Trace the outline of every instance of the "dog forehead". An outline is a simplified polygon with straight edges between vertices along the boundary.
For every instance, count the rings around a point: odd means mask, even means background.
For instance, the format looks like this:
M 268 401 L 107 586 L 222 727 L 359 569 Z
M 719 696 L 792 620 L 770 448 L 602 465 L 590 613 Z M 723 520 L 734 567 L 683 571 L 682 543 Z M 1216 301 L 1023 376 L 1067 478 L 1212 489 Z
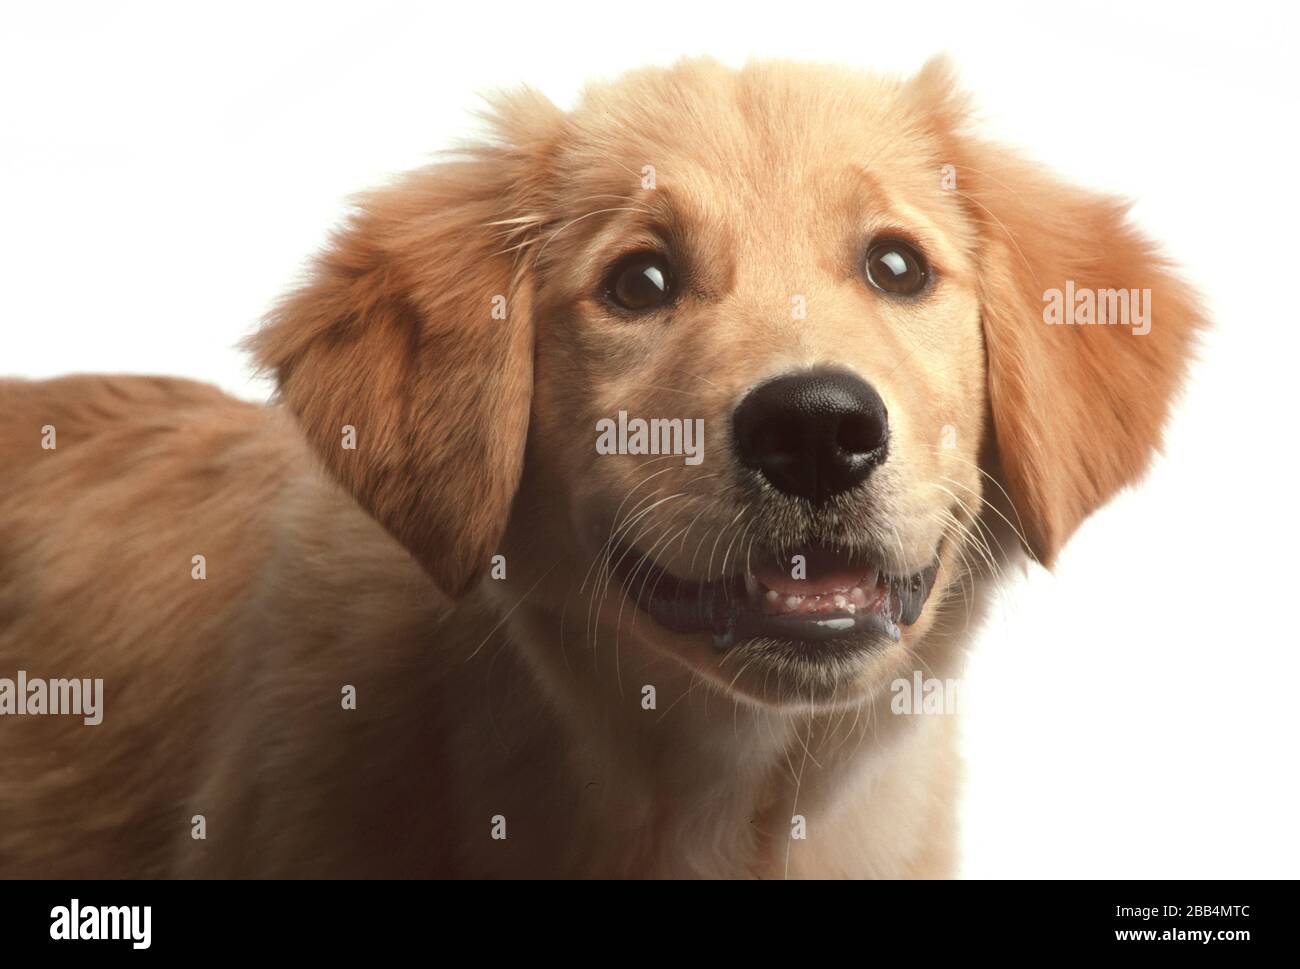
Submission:
M 780 62 L 756 63 L 736 71 L 708 60 L 694 60 L 666 68 L 643 69 L 586 89 L 580 102 L 569 117 L 578 132 L 607 137 L 616 132 L 666 144 L 685 141 L 705 148 L 749 140 L 773 146 L 810 147 L 800 144 L 814 128 L 822 139 L 864 136 L 891 120 L 905 121 L 910 109 L 903 82 L 896 79 L 828 66 Z
M 669 68 L 643 70 L 589 90 L 567 120 L 567 133 L 559 159 L 560 200 L 587 209 L 603 199 L 610 207 L 658 188 L 672 189 L 675 204 L 702 212 L 732 209 L 749 221 L 814 217 L 842 203 L 852 204 L 879 184 L 913 196 L 934 184 L 936 146 L 931 144 L 899 81 L 817 65 L 757 64 L 735 71 L 711 61 L 688 61 Z

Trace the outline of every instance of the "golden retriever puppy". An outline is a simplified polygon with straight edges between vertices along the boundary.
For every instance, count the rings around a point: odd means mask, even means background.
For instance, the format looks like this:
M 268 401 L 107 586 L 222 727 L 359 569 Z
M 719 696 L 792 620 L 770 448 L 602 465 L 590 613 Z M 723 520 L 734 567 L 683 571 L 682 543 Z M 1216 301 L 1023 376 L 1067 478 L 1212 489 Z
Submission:
M 529 91 L 497 100 L 494 139 L 371 194 L 248 346 L 279 385 L 276 405 L 259 407 L 182 380 L 90 376 L 0 385 L 0 873 L 11 876 L 296 876 L 933 877 L 955 872 L 954 718 L 898 687 L 955 680 L 991 580 L 1027 555 L 1047 565 L 1084 518 L 1145 471 L 1202 324 L 1196 301 L 1112 199 L 1074 189 L 967 131 L 966 110 L 941 63 L 904 82 L 825 67 L 692 61 L 593 87 L 569 114 Z

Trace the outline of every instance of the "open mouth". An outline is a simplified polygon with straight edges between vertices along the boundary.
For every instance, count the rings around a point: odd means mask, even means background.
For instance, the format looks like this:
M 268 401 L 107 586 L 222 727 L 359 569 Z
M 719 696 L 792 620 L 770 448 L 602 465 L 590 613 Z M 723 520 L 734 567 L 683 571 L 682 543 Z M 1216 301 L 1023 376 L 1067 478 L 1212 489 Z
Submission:
M 706 582 L 676 577 L 629 547 L 616 553 L 615 573 L 636 603 L 662 627 L 677 633 L 712 632 L 714 647 L 725 650 L 740 641 L 761 637 L 790 642 L 819 642 L 884 637 L 896 642 L 901 636 L 901 627 L 916 623 L 933 588 L 939 560 L 912 575 L 886 573 L 867 553 L 818 546 L 803 552 L 801 567 L 795 567 L 792 555 L 763 554 L 735 575 Z

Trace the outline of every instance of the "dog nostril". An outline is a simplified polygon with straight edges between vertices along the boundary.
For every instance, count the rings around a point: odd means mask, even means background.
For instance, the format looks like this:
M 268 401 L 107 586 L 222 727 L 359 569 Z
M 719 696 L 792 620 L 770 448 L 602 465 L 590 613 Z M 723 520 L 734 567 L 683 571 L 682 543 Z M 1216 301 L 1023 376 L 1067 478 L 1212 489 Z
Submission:
M 847 371 L 827 367 L 771 379 L 750 392 L 740 403 L 733 417 L 736 450 L 742 464 L 761 473 L 774 488 L 817 504 L 860 484 L 884 458 L 888 435 L 887 414 L 883 401 L 869 384 Z
M 754 451 L 765 456 L 767 460 L 782 459 L 795 459 L 800 457 L 803 446 L 801 429 L 797 422 L 790 420 L 788 415 L 774 415 L 766 421 L 758 423 Z
M 884 442 L 885 430 L 883 422 L 873 413 L 854 413 L 845 416 L 840 422 L 837 437 L 838 446 L 849 454 L 863 455 L 875 451 Z

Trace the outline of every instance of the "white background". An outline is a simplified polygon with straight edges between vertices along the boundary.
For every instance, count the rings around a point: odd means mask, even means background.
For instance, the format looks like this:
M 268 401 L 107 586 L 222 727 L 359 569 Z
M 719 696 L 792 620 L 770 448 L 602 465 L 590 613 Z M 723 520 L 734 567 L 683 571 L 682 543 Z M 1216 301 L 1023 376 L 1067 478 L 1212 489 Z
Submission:
M 242 396 L 265 397 L 235 347 L 341 215 L 346 197 L 474 133 L 478 93 L 527 81 L 569 105 L 585 80 L 701 52 L 731 63 L 773 55 L 908 72 L 946 50 L 986 113 L 987 129 L 1080 182 L 1137 199 L 1135 215 L 1204 291 L 1217 325 L 1168 437 L 1167 455 L 1141 489 L 1122 496 L 1083 527 L 1051 576 L 1038 570 L 1009 589 L 975 650 L 966 689 L 965 874 L 976 877 L 1300 876 L 1296 763 L 1295 496 L 1297 313 L 1290 298 L 1297 257 L 1296 20 L 1286 4 L 856 3 L 551 2 L 495 3 L 233 4 L 33 4 L 0 17 L 0 374 L 39 376 L 75 371 L 163 372 L 208 379 Z

